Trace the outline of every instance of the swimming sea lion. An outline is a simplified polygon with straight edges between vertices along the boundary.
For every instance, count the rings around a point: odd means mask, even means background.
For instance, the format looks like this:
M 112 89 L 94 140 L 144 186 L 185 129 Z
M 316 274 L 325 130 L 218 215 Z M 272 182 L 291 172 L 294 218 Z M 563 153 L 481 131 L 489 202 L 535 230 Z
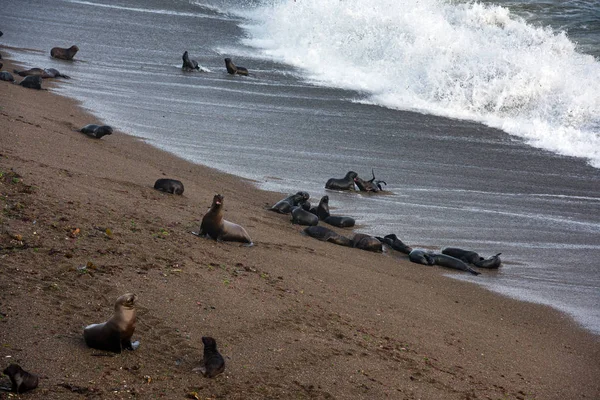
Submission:
M 282 214 L 287 214 L 292 211 L 292 207 L 297 206 L 303 204 L 308 201 L 310 195 L 306 192 L 300 191 L 295 194 L 289 196 L 279 201 L 269 209 Z
M 465 263 L 472 264 L 478 267 L 483 268 L 496 269 L 501 265 L 501 261 L 499 256 L 503 253 L 499 253 L 487 259 L 480 257 L 478 253 L 472 251 L 464 250 L 459 248 L 447 247 L 442 250 L 442 254 L 445 254 L 459 259 L 465 262 Z
M 24 370 L 20 366 L 16 364 L 10 364 L 5 370 L 4 368 L 3 374 L 7 375 L 10 379 L 12 384 L 11 391 L 20 394 L 34 389 L 38 387 L 39 377 Z
M 182 58 L 183 60 L 182 70 L 187 71 L 199 70 L 200 68 L 197 61 L 192 59 L 189 59 L 188 51 L 184 51 Z
M 479 275 L 480 273 L 476 271 L 471 268 L 465 263 L 463 261 L 451 256 L 443 254 L 435 253 L 430 254 L 434 261 L 434 264 L 445 267 L 464 271 L 468 272 L 474 275 Z
M 336 178 L 331 178 L 325 183 L 325 188 L 329 189 L 338 190 L 354 190 L 354 179 L 358 176 L 356 172 L 350 170 L 345 176 L 345 177 L 340 179 Z
M 246 68 L 234 65 L 230 58 L 226 58 L 224 59 L 226 67 L 228 73 L 232 75 L 238 74 L 239 75 L 248 76 L 249 74 L 247 69 Z
M 216 342 L 214 338 L 210 337 L 202 337 L 202 341 L 204 346 L 204 352 L 203 356 L 202 365 L 198 368 L 204 377 L 212 378 L 223 372 L 225 368 L 225 363 L 224 359 L 217 349 Z
M 409 260 L 412 262 L 425 265 L 434 265 L 435 261 L 431 254 L 421 249 L 413 249 L 409 254 Z
M 304 233 L 313 238 L 323 241 L 325 241 L 344 246 L 351 247 L 353 246 L 352 241 L 346 237 L 341 235 L 330 229 L 325 227 L 319 226 L 311 226 L 304 229 Z
M 183 185 L 181 181 L 172 179 L 158 179 L 154 185 L 154 189 L 165 192 L 180 195 L 182 195 L 184 191 Z
M 72 60 L 76 53 L 78 52 L 79 48 L 75 45 L 74 45 L 67 49 L 58 47 L 51 48 L 51 57 L 59 59 L 70 60 Z
M 314 226 L 318 224 L 319 218 L 315 215 L 304 209 L 300 206 L 292 207 L 291 218 L 292 223 L 301 225 L 310 226 Z
M 205 214 L 202 220 L 199 232 L 193 234 L 200 236 L 208 236 L 217 241 L 233 241 L 245 243 L 251 245 L 253 244 L 251 238 L 243 227 L 234 223 L 228 221 L 223 218 L 223 201 L 224 197 L 217 193 L 213 198 L 212 206 L 209 211 Z
M 116 301 L 114 308 L 114 314 L 108 321 L 98 324 L 91 324 L 84 328 L 83 336 L 87 346 L 97 349 L 119 353 L 124 349 L 131 350 L 136 350 L 139 346 L 139 341 L 132 343 L 131 338 L 135 329 L 136 319 L 135 302 L 137 298 L 135 294 L 131 293 L 127 293 L 119 297 Z
M 19 71 L 15 69 L 13 72 L 23 77 L 28 76 L 41 76 L 43 79 L 61 77 L 66 79 L 70 79 L 70 77 L 66 75 L 62 74 L 57 70 L 53 68 L 42 69 L 40 68 L 30 68 L 32 69 Z
M 89 124 L 76 131 L 86 134 L 93 138 L 99 139 L 106 135 L 112 135 L 113 131 L 112 127 L 106 125 L 102 126 L 94 124 Z
M 42 82 L 42 78 L 39 76 L 26 76 L 20 83 L 21 86 L 28 88 L 35 89 L 39 90 L 43 88 L 41 86 Z
M 329 197 L 326 195 L 321 198 L 321 199 L 317 208 L 315 212 L 319 219 L 324 221 L 324 222 L 337 227 L 352 227 L 355 225 L 355 221 L 352 217 L 336 216 L 331 216 L 329 212 Z
M 366 234 L 359 234 L 361 233 L 353 235 L 352 241 L 353 247 L 369 251 L 378 252 L 382 252 L 383 250 L 381 242 L 374 237 Z
M 12 74 L 6 71 L 2 71 L 1 73 L 0 71 L 0 80 L 5 81 L 14 82 L 15 80 Z
M 413 249 L 407 245 L 402 242 L 395 234 L 390 234 L 383 237 L 375 237 L 383 243 L 386 244 L 395 250 L 406 254 L 410 254 Z

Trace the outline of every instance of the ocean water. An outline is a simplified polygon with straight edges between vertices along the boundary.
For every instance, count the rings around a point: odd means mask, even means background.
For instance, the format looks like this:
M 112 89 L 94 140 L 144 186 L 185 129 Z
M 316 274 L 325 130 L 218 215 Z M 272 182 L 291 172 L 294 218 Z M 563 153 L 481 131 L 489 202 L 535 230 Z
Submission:
M 519 299 L 547 304 L 566 312 L 585 328 L 600 335 L 600 169 L 600 8 L 595 1 L 516 1 L 476 2 L 412 0 L 282 0 L 276 1 L 184 0 L 55 0 L 51 5 L 41 0 L 23 0 L 2 11 L 0 43 L 13 48 L 2 50 L 30 67 L 53 67 L 73 77 L 53 90 L 79 100 L 102 121 L 192 161 L 255 180 L 260 187 L 283 193 L 307 190 L 315 201 L 328 193 L 334 213 L 355 216 L 362 232 L 380 235 L 394 233 L 414 247 L 461 246 L 488 256 L 502 251 L 504 264 L 499 271 L 484 271 L 479 277 L 449 274 Z M 329 192 L 322 187 L 328 178 L 342 176 L 350 169 L 369 179 L 372 172 L 387 183 L 385 195 Z M 49 48 L 80 46 L 74 63 L 49 58 Z M 250 77 L 228 76 L 223 65 L 225 56 L 252 71 Z M 181 55 L 186 49 L 206 72 L 181 72 Z

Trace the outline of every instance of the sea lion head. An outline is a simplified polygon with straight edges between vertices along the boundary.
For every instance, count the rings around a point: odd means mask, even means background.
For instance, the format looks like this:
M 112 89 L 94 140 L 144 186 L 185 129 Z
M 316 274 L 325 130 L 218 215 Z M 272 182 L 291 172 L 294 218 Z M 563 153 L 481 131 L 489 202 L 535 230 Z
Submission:
M 77 52 L 79 50 L 78 46 L 75 45 L 71 46 L 68 50 L 71 52 Z
M 8 367 L 3 370 L 3 374 L 7 376 L 12 377 L 16 375 L 17 374 L 21 374 L 23 371 L 21 367 L 19 365 L 15 364 L 10 364 Z
M 300 191 L 296 193 L 296 195 L 301 197 L 301 201 L 305 201 L 309 199 L 310 197 L 309 193 L 304 191 Z
M 216 349 L 216 342 L 214 338 L 210 337 L 202 337 L 202 341 L 205 348 L 214 349 Z
M 213 198 L 213 202 L 212 207 L 214 208 L 218 208 L 222 207 L 224 198 L 224 196 L 220 194 L 216 194 Z
M 358 177 L 358 175 L 357 173 L 353 171 L 349 171 L 346 175 L 347 180 L 348 179 L 351 179 L 356 180 L 354 179 Z
M 394 241 L 399 240 L 396 234 L 389 234 L 385 236 L 384 237 L 384 238 L 388 238 L 394 240 Z
M 118 308 L 122 307 L 129 309 L 133 309 L 134 308 L 137 297 L 134 293 L 126 293 L 118 298 L 115 304 L 115 309 L 120 309 Z
M 328 195 L 324 195 L 321 199 L 321 203 L 328 204 L 329 200 L 329 199 Z

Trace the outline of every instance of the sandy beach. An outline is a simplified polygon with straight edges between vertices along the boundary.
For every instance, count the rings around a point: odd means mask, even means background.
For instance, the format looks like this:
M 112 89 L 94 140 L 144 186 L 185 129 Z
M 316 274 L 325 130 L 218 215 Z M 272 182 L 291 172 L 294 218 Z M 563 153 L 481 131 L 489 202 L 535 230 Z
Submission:
M 288 217 L 265 210 L 283 196 L 256 189 L 251 182 L 182 160 L 118 131 L 98 141 L 74 131 L 89 123 L 101 123 L 71 100 L 46 91 L 35 91 L 1 81 L 2 99 L 0 106 L 0 191 L 3 211 L 0 215 L 0 356 L 4 367 L 13 362 L 42 377 L 39 388 L 21 398 L 44 399 L 94 398 L 241 399 L 290 398 L 396 399 L 600 399 L 600 338 L 578 327 L 571 318 L 548 307 L 516 301 L 444 276 L 447 270 L 416 265 L 392 251 L 379 254 L 322 243 L 301 234 L 302 228 L 291 224 Z M 87 324 L 102 322 L 110 317 L 116 297 L 131 291 L 138 295 L 138 324 L 133 338 L 142 342 L 138 351 L 109 356 L 85 346 L 81 332 Z M 216 193 L 225 195 L 226 218 L 245 227 L 256 244 L 251 248 L 192 236 Z M 193 371 L 202 358 L 202 336 L 214 336 L 226 362 L 226 372 L 211 381 Z M 182 197 L 157 192 L 151 187 L 157 178 L 179 178 L 186 187 Z M 61 81 L 45 81 L 44 87 L 62 85 Z M 3 59 L 5 70 L 13 70 L 12 62 Z

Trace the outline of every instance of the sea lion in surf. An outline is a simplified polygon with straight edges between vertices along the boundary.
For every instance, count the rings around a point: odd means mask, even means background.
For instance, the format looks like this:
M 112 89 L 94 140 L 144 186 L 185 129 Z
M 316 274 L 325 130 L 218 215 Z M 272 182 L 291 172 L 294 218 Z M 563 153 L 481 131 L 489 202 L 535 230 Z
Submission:
M 154 185 L 154 189 L 165 192 L 178 195 L 182 195 L 184 191 L 184 187 L 181 181 L 173 179 L 158 179 Z
M 15 81 L 15 79 L 12 74 L 6 71 L 1 71 L 0 74 L 0 80 L 4 81 L 13 82 Z
M 94 124 L 89 124 L 76 131 L 86 134 L 93 138 L 99 139 L 107 135 L 111 135 L 113 132 L 113 128 L 109 126 L 105 125 L 102 126 Z
M 344 178 L 331 178 L 326 182 L 325 187 L 326 189 L 339 190 L 355 190 L 354 183 L 355 185 L 354 179 L 359 175 L 353 171 L 348 171 Z
M 480 273 L 476 271 L 471 268 L 463 261 L 445 254 L 432 253 L 430 254 L 433 258 L 435 266 L 436 265 L 449 268 L 468 272 L 474 275 L 479 275 Z
M 383 237 L 375 237 L 380 241 L 395 250 L 401 252 L 405 254 L 409 254 L 413 249 L 409 246 L 405 244 L 394 234 L 390 234 Z
M 204 346 L 203 355 L 202 365 L 194 370 L 199 370 L 202 374 L 204 376 L 208 378 L 213 378 L 223 372 L 225 368 L 225 363 L 224 359 L 217 349 L 216 342 L 214 338 L 210 337 L 202 337 L 202 341 Z
M 27 392 L 34 389 L 38 387 L 39 381 L 39 377 L 22 369 L 19 365 L 15 364 L 11 364 L 6 368 L 4 369 L 3 374 L 9 377 L 11 381 L 11 391 L 18 394 Z
M 314 226 L 318 224 L 319 218 L 315 215 L 306 210 L 300 206 L 292 207 L 291 218 L 292 223 L 301 225 L 310 226 Z
M 382 243 L 374 237 L 366 234 L 362 234 L 358 233 L 352 237 L 352 243 L 353 247 L 364 250 L 368 251 L 377 252 L 382 252 L 383 250 Z
M 352 241 L 348 238 L 342 235 L 341 235 L 330 229 L 322 226 L 311 226 L 304 229 L 304 233 L 309 236 L 319 240 L 324 241 L 330 242 L 335 244 L 350 247 L 352 247 Z
M 383 190 L 381 184 L 387 185 L 386 181 L 376 179 L 374 174 L 374 170 L 372 168 L 372 179 L 366 181 L 359 177 L 358 176 L 353 179 L 360 191 L 369 192 L 378 192 Z
M 424 265 L 432 265 L 436 264 L 434 259 L 430 253 L 421 249 L 413 249 L 409 254 L 409 260 L 412 262 Z
M 330 225 L 343 228 L 346 227 L 352 227 L 355 225 L 355 221 L 352 217 L 336 216 L 331 216 L 329 210 L 329 197 L 326 195 L 321 198 L 318 206 L 315 211 L 315 213 L 319 219 Z
M 224 196 L 217 194 L 213 198 L 212 205 L 210 209 L 204 216 L 202 220 L 199 232 L 192 232 L 198 236 L 208 236 L 217 241 L 233 241 L 245 243 L 251 245 L 253 244 L 251 239 L 245 229 L 241 226 L 226 220 L 223 217 L 224 212 L 223 207 L 223 202 Z
M 66 75 L 62 74 L 57 70 L 53 68 L 41 69 L 43 68 L 32 68 L 28 70 L 23 70 L 19 71 L 15 69 L 13 72 L 20 76 L 24 77 L 29 76 L 39 76 L 44 79 L 61 77 L 66 79 L 70 79 L 70 77 Z
M 296 206 L 301 205 L 307 202 L 310 197 L 309 193 L 302 191 L 300 191 L 295 194 L 289 196 L 279 201 L 268 210 L 277 212 L 283 214 L 287 214 L 292 211 L 292 207 Z M 310 206 L 310 203 L 307 204 Z
M 76 53 L 78 52 L 79 48 L 75 45 L 74 45 L 69 48 L 64 48 L 56 47 L 52 48 L 50 53 L 51 57 L 59 59 L 68 60 L 72 60 Z
M 243 67 L 235 65 L 230 58 L 226 58 L 224 59 L 226 67 L 228 73 L 232 75 L 238 74 L 239 75 L 248 76 L 249 74 L 247 69 Z
M 20 85 L 27 88 L 28 88 L 40 90 L 42 89 L 42 78 L 39 76 L 27 76 L 18 84 Z
M 136 318 L 135 302 L 137 298 L 134 293 L 127 293 L 117 298 L 114 307 L 114 314 L 108 321 L 98 324 L 92 324 L 85 327 L 83 334 L 86 346 L 96 349 L 119 353 L 124 349 L 133 351 L 139 347 L 139 341 L 131 343 L 131 338 L 135 330 Z
M 485 259 L 475 252 L 461 249 L 459 248 L 447 247 L 441 250 L 443 254 L 454 257 L 463 261 L 468 264 L 471 264 L 477 267 L 490 269 L 494 269 L 499 268 L 501 264 L 500 253 Z
M 186 71 L 201 70 L 197 61 L 189 58 L 188 50 L 183 53 L 182 60 L 183 60 L 182 69 L 182 70 Z

